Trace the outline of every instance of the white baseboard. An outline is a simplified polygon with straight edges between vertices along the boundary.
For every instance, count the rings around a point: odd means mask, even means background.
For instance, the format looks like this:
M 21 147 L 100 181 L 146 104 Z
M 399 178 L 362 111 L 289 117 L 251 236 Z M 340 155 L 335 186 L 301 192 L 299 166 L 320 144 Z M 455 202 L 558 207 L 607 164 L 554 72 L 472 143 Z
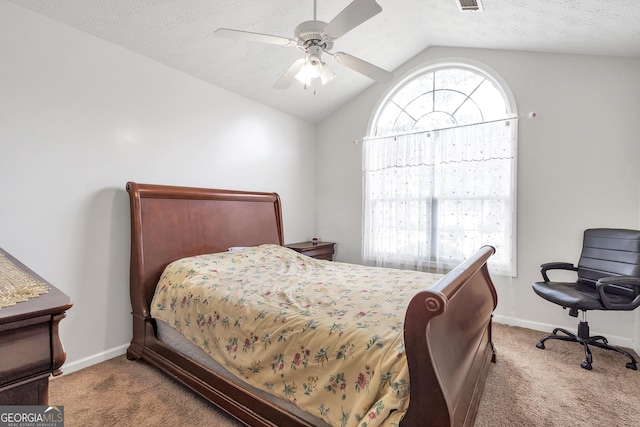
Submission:
M 538 322 L 528 321 L 500 315 L 494 315 L 493 320 L 497 323 L 505 324 L 540 331 L 544 334 L 549 334 L 555 328 L 559 326 Z M 640 345 L 632 340 L 627 338 L 616 336 L 607 335 L 607 339 L 610 344 L 621 347 L 633 349 L 638 354 L 640 354 Z M 565 328 L 571 332 L 572 328 Z M 577 323 L 576 326 L 573 330 L 577 330 Z
M 129 343 L 125 344 L 85 358 L 68 363 L 66 363 L 62 366 L 63 374 L 68 374 L 108 360 L 126 353 Z

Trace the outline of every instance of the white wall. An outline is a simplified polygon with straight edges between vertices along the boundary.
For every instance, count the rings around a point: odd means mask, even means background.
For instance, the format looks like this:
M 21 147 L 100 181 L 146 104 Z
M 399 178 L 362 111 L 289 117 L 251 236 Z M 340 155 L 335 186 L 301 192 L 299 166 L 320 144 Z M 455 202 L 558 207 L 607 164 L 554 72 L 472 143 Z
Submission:
M 469 49 L 429 48 L 396 71 L 396 82 L 418 66 L 446 58 L 465 58 L 481 62 L 502 76 L 514 94 L 520 114 L 536 112 L 539 118 L 519 121 L 518 174 L 518 275 L 511 283 L 499 287 L 498 321 L 506 322 L 543 330 L 559 325 L 575 329 L 578 322 L 560 308 L 544 301 L 532 292 L 531 283 L 539 278 L 539 264 L 549 261 L 578 262 L 583 229 L 592 227 L 640 228 L 640 78 L 640 59 Z M 365 136 L 370 118 L 379 101 L 394 83 L 375 85 L 316 126 L 316 230 L 323 239 L 338 242 L 336 259 L 351 262 L 361 262 L 361 146 L 352 142 Z M 592 312 L 589 316 L 592 332 L 605 333 L 615 343 L 640 348 L 639 314 Z
M 314 126 L 257 104 L 135 54 L 11 4 L 0 0 L 0 225 L 0 245 L 71 297 L 74 306 L 61 323 L 61 336 L 68 355 L 64 370 L 69 372 L 123 352 L 131 338 L 130 304 L 128 294 L 129 242 L 129 206 L 125 187 L 126 181 L 278 192 L 282 199 L 286 242 L 303 240 L 314 234 Z

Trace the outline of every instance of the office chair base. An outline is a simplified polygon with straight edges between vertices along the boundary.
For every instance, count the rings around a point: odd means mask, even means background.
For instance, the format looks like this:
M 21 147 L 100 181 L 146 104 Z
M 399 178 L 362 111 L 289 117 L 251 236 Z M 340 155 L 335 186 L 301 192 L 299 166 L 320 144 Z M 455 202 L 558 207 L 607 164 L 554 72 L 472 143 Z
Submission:
M 626 364 L 627 369 L 637 370 L 637 360 L 628 352 L 619 348 L 609 345 L 607 339 L 602 335 L 592 336 L 589 335 L 589 327 L 587 321 L 580 321 L 577 335 L 562 328 L 557 328 L 553 330 L 552 334 L 541 339 L 535 346 L 540 349 L 545 349 L 545 341 L 554 339 L 558 340 L 581 343 L 584 349 L 586 361 L 581 362 L 580 366 L 584 369 L 588 370 L 592 370 L 592 355 L 589 346 L 590 345 L 609 350 L 622 354 L 628 357 L 632 361 Z M 565 335 L 558 335 L 559 332 Z

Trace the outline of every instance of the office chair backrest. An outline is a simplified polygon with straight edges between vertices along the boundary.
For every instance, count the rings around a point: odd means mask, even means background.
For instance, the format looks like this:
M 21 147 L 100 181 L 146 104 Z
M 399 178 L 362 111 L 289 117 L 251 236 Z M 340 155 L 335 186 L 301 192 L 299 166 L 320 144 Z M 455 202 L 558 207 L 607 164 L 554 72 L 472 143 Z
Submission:
M 640 231 L 636 230 L 599 228 L 601 229 L 589 229 L 584 232 L 583 248 L 578 265 L 578 281 L 594 287 L 599 278 L 610 276 L 629 276 L 640 277 Z M 638 293 L 633 288 L 620 285 L 615 288 L 607 288 L 607 292 L 633 297 Z

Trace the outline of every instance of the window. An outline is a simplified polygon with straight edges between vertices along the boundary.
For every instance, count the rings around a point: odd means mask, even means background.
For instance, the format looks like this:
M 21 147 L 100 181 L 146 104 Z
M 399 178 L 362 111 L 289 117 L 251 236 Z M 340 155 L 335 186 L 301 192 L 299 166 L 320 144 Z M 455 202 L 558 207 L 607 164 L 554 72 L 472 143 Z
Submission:
M 509 275 L 516 273 L 513 252 L 515 231 L 515 155 L 517 128 L 514 109 L 502 84 L 481 69 L 464 64 L 455 64 L 426 69 L 405 80 L 386 97 L 373 120 L 371 138 L 365 138 L 363 150 L 364 198 L 363 256 L 366 264 L 435 271 L 446 271 L 486 244 L 496 247 L 496 254 L 489 260 L 493 272 Z

